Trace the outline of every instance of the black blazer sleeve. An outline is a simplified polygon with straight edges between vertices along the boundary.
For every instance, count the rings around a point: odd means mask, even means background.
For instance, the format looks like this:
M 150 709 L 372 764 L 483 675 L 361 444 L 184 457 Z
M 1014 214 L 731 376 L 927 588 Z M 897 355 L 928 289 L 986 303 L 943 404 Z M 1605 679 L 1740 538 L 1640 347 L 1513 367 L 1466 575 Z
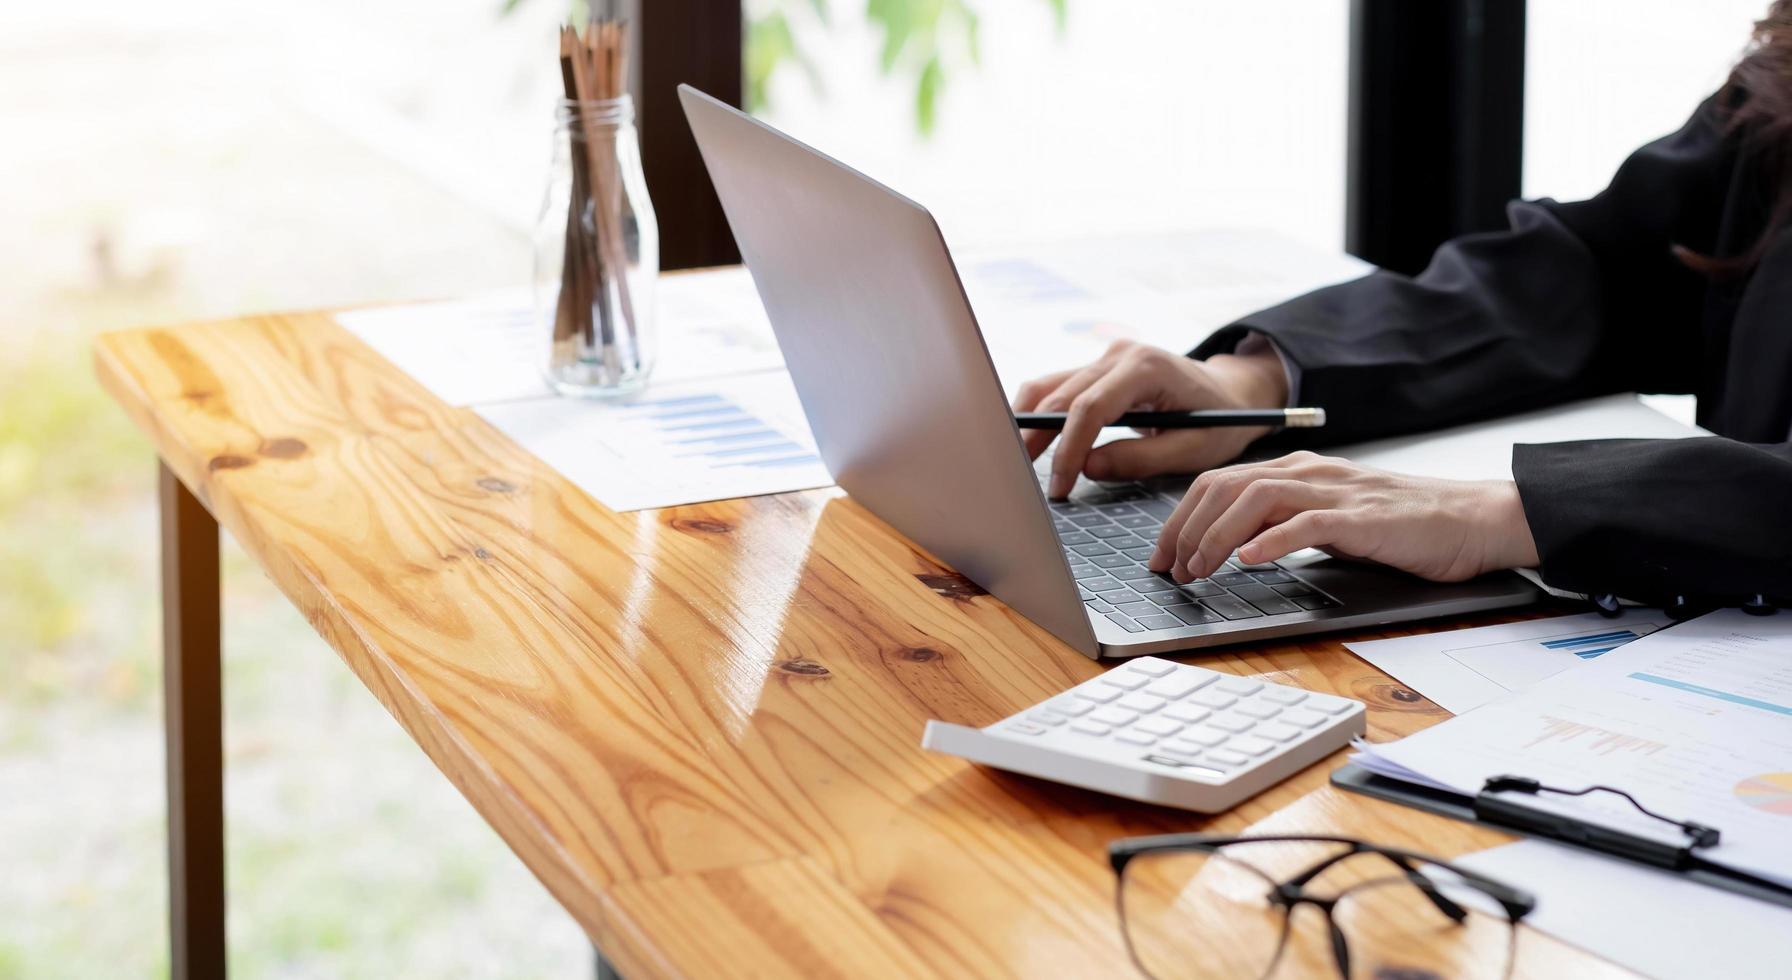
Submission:
M 1457 424 L 1615 391 L 1689 392 L 1700 386 L 1700 370 L 1711 370 L 1702 324 L 1709 283 L 1671 255 L 1675 244 L 1711 255 L 1719 238 L 1738 157 L 1715 100 L 1705 103 L 1680 131 L 1634 152 L 1605 191 L 1589 201 L 1514 203 L 1508 231 L 1461 237 L 1441 247 L 1428 268 L 1414 278 L 1383 272 L 1306 295 L 1231 324 L 1190 354 L 1198 358 L 1230 350 L 1252 330 L 1270 337 L 1301 370 L 1299 402 L 1328 408 L 1328 427 L 1274 437 L 1288 447 L 1353 441 Z M 1792 447 L 1707 438 L 1686 440 L 1619 440 L 1516 447 L 1513 471 L 1547 582 L 1562 589 L 1658 601 L 1677 595 L 1730 600 L 1759 593 L 1792 600 Z
M 1326 407 L 1329 423 L 1321 430 L 1289 431 L 1277 440 L 1289 446 L 1339 443 L 1439 428 L 1617 391 L 1689 392 L 1697 381 L 1694 357 L 1705 280 L 1671 255 L 1675 243 L 1705 251 L 1713 240 L 1735 153 L 1714 102 L 1708 100 L 1681 130 L 1633 153 L 1603 193 L 1583 203 L 1513 202 L 1509 230 L 1464 236 L 1443 245 L 1423 272 L 1413 278 L 1385 271 L 1313 292 L 1230 324 L 1190 353 L 1197 358 L 1230 351 L 1252 330 L 1268 336 L 1300 370 L 1300 403 Z
M 1513 471 L 1540 560 L 1543 580 L 1560 589 L 1660 602 L 1679 596 L 1730 603 L 1758 594 L 1792 601 L 1792 444 L 1760 445 L 1709 436 L 1682 440 L 1612 440 L 1516 446 Z

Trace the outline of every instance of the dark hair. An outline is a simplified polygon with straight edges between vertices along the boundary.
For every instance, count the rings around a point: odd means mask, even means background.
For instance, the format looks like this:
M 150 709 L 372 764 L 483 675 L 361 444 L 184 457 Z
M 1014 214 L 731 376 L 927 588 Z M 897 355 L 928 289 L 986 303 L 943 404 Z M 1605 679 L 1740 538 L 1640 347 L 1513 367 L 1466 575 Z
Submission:
M 1676 244 L 1673 251 L 1685 264 L 1715 279 L 1728 279 L 1747 274 L 1759 263 L 1775 234 L 1792 218 L 1792 131 L 1792 0 L 1774 0 L 1766 14 L 1755 23 L 1749 44 L 1718 95 L 1717 103 L 1725 109 L 1727 133 L 1738 141 L 1741 153 L 1754 159 L 1766 189 L 1772 194 L 1773 205 L 1760 235 L 1747 250 L 1729 257 L 1704 256 Z

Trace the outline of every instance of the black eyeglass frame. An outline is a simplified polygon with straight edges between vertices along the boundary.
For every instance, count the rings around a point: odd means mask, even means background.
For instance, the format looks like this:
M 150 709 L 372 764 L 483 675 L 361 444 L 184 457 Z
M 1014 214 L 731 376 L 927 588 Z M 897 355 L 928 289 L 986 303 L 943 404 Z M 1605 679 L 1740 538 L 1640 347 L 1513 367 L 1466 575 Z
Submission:
M 1350 973 L 1348 946 L 1342 931 L 1333 920 L 1333 908 L 1348 890 L 1332 897 L 1305 894 L 1303 887 L 1338 862 L 1363 853 L 1378 854 L 1388 859 L 1447 916 L 1460 923 L 1469 913 L 1433 887 L 1410 863 L 1416 861 L 1446 870 L 1481 891 L 1503 908 L 1512 924 L 1515 943 L 1518 923 L 1536 908 L 1536 899 L 1530 893 L 1423 853 L 1374 844 L 1351 837 L 1327 835 L 1232 835 L 1183 833 L 1120 839 L 1109 843 L 1108 858 L 1116 877 L 1115 905 L 1122 936 L 1134 965 L 1148 977 L 1150 973 L 1138 955 L 1126 925 L 1125 894 L 1125 870 L 1134 859 L 1148 854 L 1189 851 L 1215 853 L 1232 844 L 1289 842 L 1345 845 L 1346 849 L 1325 858 L 1286 881 L 1272 883 L 1274 891 L 1268 896 L 1283 912 L 1283 931 L 1270 963 L 1278 962 L 1286 946 L 1292 910 L 1300 904 L 1312 904 L 1325 916 L 1340 976 L 1348 980 Z

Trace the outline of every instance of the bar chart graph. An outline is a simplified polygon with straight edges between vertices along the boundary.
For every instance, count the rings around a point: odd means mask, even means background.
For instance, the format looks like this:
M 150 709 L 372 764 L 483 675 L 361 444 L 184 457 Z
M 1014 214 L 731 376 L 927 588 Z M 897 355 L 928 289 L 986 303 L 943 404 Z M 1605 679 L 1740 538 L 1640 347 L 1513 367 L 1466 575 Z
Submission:
M 625 511 L 828 486 L 833 482 L 818 453 L 787 373 L 769 371 L 657 386 L 644 396 L 617 403 L 556 399 L 480 406 L 482 416 L 612 509 Z

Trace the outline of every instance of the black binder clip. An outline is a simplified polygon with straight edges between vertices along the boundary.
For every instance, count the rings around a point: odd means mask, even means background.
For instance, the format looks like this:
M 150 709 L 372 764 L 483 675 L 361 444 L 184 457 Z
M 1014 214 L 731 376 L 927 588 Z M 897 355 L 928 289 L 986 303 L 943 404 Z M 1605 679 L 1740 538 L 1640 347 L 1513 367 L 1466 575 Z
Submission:
M 1614 787 L 1593 785 L 1575 791 L 1546 786 L 1534 779 L 1508 775 L 1488 778 L 1474 801 L 1475 816 L 1480 820 L 1519 831 L 1574 843 L 1662 867 L 1682 869 L 1694 862 L 1693 850 L 1717 846 L 1722 834 L 1717 828 L 1690 821 L 1677 820 L 1649 810 L 1630 794 Z M 1579 820 L 1553 811 L 1534 809 L 1496 795 L 1504 792 L 1535 796 L 1546 793 L 1568 796 L 1583 796 L 1596 792 L 1612 793 L 1628 801 L 1636 810 L 1648 817 L 1677 827 L 1686 835 L 1687 842 L 1681 846 Z

